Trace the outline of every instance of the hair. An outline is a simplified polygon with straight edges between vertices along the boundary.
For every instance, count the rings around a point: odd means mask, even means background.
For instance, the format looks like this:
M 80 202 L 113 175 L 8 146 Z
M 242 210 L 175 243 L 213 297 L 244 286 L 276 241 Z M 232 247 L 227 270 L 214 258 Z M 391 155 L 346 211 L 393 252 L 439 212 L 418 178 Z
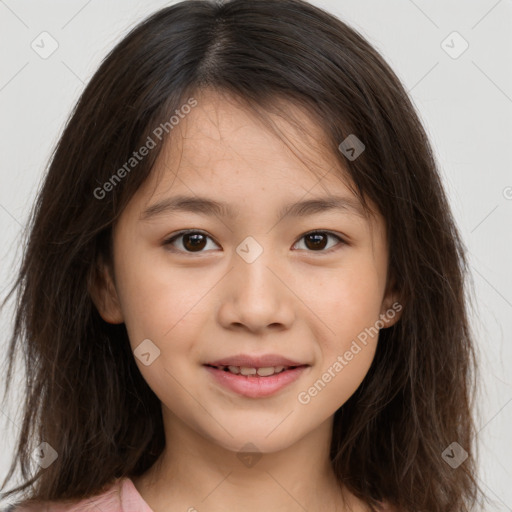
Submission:
M 2 489 L 19 466 L 24 483 L 3 495 L 25 492 L 24 504 L 42 501 L 83 499 L 94 495 L 118 478 L 142 475 L 156 461 L 166 445 L 160 403 L 137 369 L 124 324 L 112 325 L 101 319 L 89 292 L 99 273 L 99 261 L 111 262 L 111 232 L 126 204 L 150 174 L 163 144 L 159 142 L 127 175 L 113 183 L 113 171 L 120 168 L 191 95 L 207 89 L 237 97 L 256 113 L 267 112 L 283 100 L 303 108 L 325 134 L 327 148 L 341 165 L 363 205 L 370 199 L 386 222 L 389 248 L 388 278 L 399 292 L 403 309 L 399 322 L 381 331 L 372 365 L 358 389 L 335 413 L 330 458 L 338 480 L 373 509 L 384 499 L 398 510 L 440 512 L 471 510 L 480 493 L 476 475 L 476 436 L 473 412 L 477 366 L 473 336 L 469 323 L 468 266 L 464 246 L 451 213 L 431 145 L 405 89 L 380 54 L 357 31 L 325 11 L 300 0 L 233 0 L 226 3 L 190 0 L 163 8 L 139 24 L 107 55 L 81 95 L 54 150 L 27 225 L 19 273 L 2 306 L 17 291 L 13 332 L 8 346 L 7 395 L 17 354 L 22 352 L 26 370 L 22 421 L 12 463 Z M 59 454 L 48 468 L 31 471 L 31 452 L 44 441 Z M 365 143 L 365 151 L 354 161 L 344 157 L 338 146 L 351 133 Z M 455 440 L 470 456 L 455 470 L 443 460 L 442 452 Z M 93 192 L 108 182 L 113 186 L 100 198 Z

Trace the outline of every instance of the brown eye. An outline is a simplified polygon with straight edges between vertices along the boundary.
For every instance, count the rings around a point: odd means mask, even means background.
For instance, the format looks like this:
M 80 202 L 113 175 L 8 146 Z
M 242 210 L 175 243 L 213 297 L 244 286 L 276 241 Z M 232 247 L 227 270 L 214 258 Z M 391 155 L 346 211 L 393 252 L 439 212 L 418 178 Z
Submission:
M 202 250 L 206 245 L 206 237 L 201 234 L 187 234 L 183 236 L 183 245 L 186 249 L 191 251 Z
M 205 234 L 197 231 L 189 231 L 187 232 L 182 232 L 172 237 L 164 242 L 164 245 L 170 246 L 172 251 L 177 252 L 184 252 L 195 253 L 206 252 L 202 250 L 208 245 L 208 240 L 212 238 Z
M 324 234 L 316 233 L 305 235 L 306 245 L 308 248 L 313 250 L 320 249 L 320 250 L 324 249 L 327 244 L 327 236 Z
M 300 239 L 305 241 L 304 245 L 305 245 L 307 250 L 315 252 L 328 252 L 334 246 L 329 247 L 326 251 L 325 249 L 328 244 L 329 237 L 336 239 L 343 244 L 344 242 L 340 237 L 331 233 L 323 231 L 315 231 L 317 232 L 312 232 L 305 235 Z

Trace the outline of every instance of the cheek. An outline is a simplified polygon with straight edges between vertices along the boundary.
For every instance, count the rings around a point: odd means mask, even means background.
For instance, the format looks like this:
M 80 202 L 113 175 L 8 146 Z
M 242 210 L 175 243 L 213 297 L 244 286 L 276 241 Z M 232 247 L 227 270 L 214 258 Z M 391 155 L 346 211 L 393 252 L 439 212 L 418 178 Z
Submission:
M 305 286 L 302 296 L 307 297 L 306 303 L 319 320 L 316 324 L 322 328 L 322 338 L 326 339 L 326 347 L 330 350 L 342 350 L 346 344 L 350 345 L 350 341 L 365 329 L 374 325 L 379 318 L 383 291 L 380 276 L 373 265 L 362 258 L 352 265 L 347 264 L 345 268 L 332 269 L 328 274 L 324 270 L 308 280 L 316 283 L 315 287 Z
M 326 365 L 322 369 L 300 392 L 297 397 L 297 401 L 304 413 L 323 420 L 334 414 L 355 392 L 367 374 L 375 353 L 375 346 L 368 345 L 360 347 L 360 352 L 353 354 L 351 350 L 352 358 L 349 362 L 344 354 L 340 354 Z
M 345 311 L 339 310 L 338 320 L 334 325 L 335 334 L 329 331 L 329 335 L 320 340 L 319 350 L 321 354 L 318 359 L 318 367 L 296 397 L 300 408 L 304 408 L 303 413 L 322 419 L 326 419 L 333 414 L 352 396 L 366 376 L 374 358 L 378 339 L 378 331 L 371 332 L 371 322 L 368 315 L 361 315 L 356 319 L 352 317 Z
M 333 270 L 329 275 L 318 273 L 317 287 L 308 289 L 308 306 L 318 320 L 314 323 L 317 329 L 315 335 L 318 342 L 319 355 L 319 368 L 311 378 L 298 400 L 301 405 L 322 414 L 332 414 L 349 399 L 366 376 L 374 357 L 378 338 L 378 330 L 375 326 L 380 314 L 382 287 L 382 279 L 372 261 L 360 258 L 351 265 Z
M 207 277 L 198 282 L 192 270 L 186 272 L 181 269 L 172 270 L 168 264 L 155 260 L 146 260 L 134 258 L 131 262 L 120 263 L 118 270 L 119 289 L 122 308 L 130 344 L 135 356 L 135 361 L 144 379 L 162 401 L 166 403 L 185 402 L 189 399 L 178 382 L 186 382 L 188 368 L 182 361 L 198 360 L 197 348 L 194 344 L 199 326 L 208 306 L 207 291 L 216 283 L 214 278 L 210 284 Z M 151 355 L 150 364 L 146 365 L 138 355 L 149 351 Z M 193 408 L 192 402 L 189 406 Z
M 200 269 L 189 268 L 185 270 L 178 267 L 173 269 L 166 259 L 165 250 L 161 250 L 152 257 L 135 252 L 130 259 L 119 258 L 117 266 L 117 274 L 119 295 L 125 321 L 132 345 L 136 345 L 141 339 L 149 338 L 165 345 L 176 333 L 185 328 L 199 311 L 207 293 L 215 285 L 216 279 L 204 275 L 204 271 L 199 276 Z

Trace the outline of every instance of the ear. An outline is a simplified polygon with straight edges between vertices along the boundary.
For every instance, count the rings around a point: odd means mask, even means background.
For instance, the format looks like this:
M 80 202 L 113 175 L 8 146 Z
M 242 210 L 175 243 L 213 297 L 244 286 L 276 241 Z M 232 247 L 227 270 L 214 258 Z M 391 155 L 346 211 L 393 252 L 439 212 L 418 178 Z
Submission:
M 379 317 L 383 324 L 384 324 L 382 328 L 387 328 L 392 326 L 400 319 L 404 306 L 400 299 L 400 295 L 395 285 L 395 281 L 388 283 L 387 289 L 382 304 L 381 311 Z
M 94 303 L 101 317 L 107 322 L 113 324 L 120 324 L 124 321 L 116 288 L 112 268 L 103 261 L 103 258 L 100 258 L 97 263 L 93 278 L 89 284 L 89 292 Z

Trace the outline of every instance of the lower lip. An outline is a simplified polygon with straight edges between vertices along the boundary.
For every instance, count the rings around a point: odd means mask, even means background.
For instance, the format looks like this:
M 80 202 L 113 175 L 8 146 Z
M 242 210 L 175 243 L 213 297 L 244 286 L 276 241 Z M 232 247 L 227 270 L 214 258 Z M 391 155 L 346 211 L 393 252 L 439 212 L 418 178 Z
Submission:
M 245 376 L 233 373 L 208 366 L 204 366 L 210 373 L 220 384 L 234 392 L 247 397 L 256 398 L 266 397 L 276 393 L 298 379 L 309 366 L 302 366 L 280 372 L 280 373 L 265 377 L 255 376 Z

